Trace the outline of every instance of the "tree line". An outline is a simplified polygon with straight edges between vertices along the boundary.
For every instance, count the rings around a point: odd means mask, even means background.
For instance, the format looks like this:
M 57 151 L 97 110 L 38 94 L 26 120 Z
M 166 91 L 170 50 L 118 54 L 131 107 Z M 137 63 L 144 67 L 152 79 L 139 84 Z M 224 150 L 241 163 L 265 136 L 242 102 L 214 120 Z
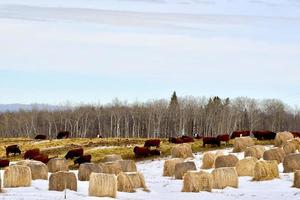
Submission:
M 209 98 L 203 97 L 187 97 L 177 98 L 175 91 L 170 100 L 161 99 L 142 103 L 140 102 L 130 104 L 116 100 L 109 104 L 105 104 L 72 106 L 65 106 L 61 109 L 53 110 L 42 109 L 20 110 L 17 112 L 4 112 L 0 113 L 0 137 L 33 137 L 38 134 L 44 134 L 51 138 L 55 138 L 58 132 L 66 130 L 71 132 L 71 137 L 96 137 L 98 134 L 104 137 L 149 138 L 154 138 L 158 137 L 163 138 L 174 137 L 182 135 L 190 135 L 199 134 L 205 136 L 215 136 L 219 134 L 231 133 L 236 130 L 270 130 L 276 132 L 285 130 L 296 131 L 300 131 L 300 110 L 297 108 L 292 108 L 277 99 L 258 100 L 245 97 L 239 97 L 234 99 L 214 97 Z

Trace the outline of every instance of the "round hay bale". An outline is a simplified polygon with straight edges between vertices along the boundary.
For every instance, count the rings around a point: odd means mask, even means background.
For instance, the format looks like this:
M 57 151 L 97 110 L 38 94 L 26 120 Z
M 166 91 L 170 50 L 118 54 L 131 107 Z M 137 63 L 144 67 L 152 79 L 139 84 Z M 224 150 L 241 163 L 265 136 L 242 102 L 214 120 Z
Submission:
M 243 159 L 238 161 L 238 163 L 236 165 L 236 169 L 238 176 L 249 176 L 253 177 L 254 175 L 254 168 L 257 161 L 257 158 L 253 157 L 247 157 Z
M 234 139 L 233 146 L 234 144 L 233 152 L 242 152 L 248 147 L 253 146 L 255 145 L 254 140 L 250 137 L 237 137 Z
M 285 131 L 286 132 L 280 132 L 276 134 L 275 141 L 275 146 L 279 147 L 280 146 L 284 145 L 287 141 L 294 138 L 293 134 L 289 132 Z
M 185 161 L 184 160 L 180 158 L 171 158 L 173 159 L 165 160 L 164 164 L 163 175 L 163 176 L 167 176 L 172 177 L 175 175 L 175 166 L 177 163 L 181 163 Z
M 51 158 L 47 164 L 48 168 L 48 169 L 50 173 L 54 173 L 60 171 L 68 171 L 68 167 L 67 162 L 65 159 L 61 158 L 52 158 L 52 160 Z
M 132 160 L 120 160 L 117 162 L 119 162 L 122 168 L 122 171 L 125 172 L 137 172 L 137 167 L 134 161 Z
M 112 162 L 122 160 L 122 159 L 121 155 L 111 154 L 112 155 L 107 155 L 103 158 L 102 162 Z
M 300 170 L 300 153 L 294 153 L 290 154 L 284 157 L 283 164 L 284 170 L 283 172 L 285 173 L 289 173 L 294 172 L 298 170 Z
M 20 165 L 27 166 L 31 169 L 32 180 L 40 179 L 47 180 L 48 180 L 48 167 L 43 163 L 39 161 L 28 160 L 24 160 L 16 163 L 16 165 Z
M 191 157 L 193 158 L 194 157 L 192 152 L 191 145 L 185 143 L 183 144 L 179 144 L 172 148 L 171 151 L 172 158 L 183 158 L 183 159 Z
M 247 147 L 244 153 L 244 157 L 246 158 L 247 157 L 254 157 L 258 159 L 261 159 L 263 156 L 264 150 L 265 152 L 265 147 L 261 145 L 254 145 L 256 146 Z
M 5 168 L 3 176 L 3 186 L 8 188 L 13 187 L 30 187 L 31 185 L 32 177 L 30 168 L 28 166 L 18 165 L 12 165 L 6 168 Z
M 184 175 L 183 180 L 183 185 L 182 192 L 196 192 L 205 191 L 210 192 L 212 191 L 213 183 L 213 176 L 210 174 L 206 172 L 202 171 L 198 172 L 199 171 L 189 171 Z
M 283 149 L 286 155 L 290 154 L 291 153 L 296 153 L 296 151 L 299 151 L 300 147 L 300 138 L 296 138 L 289 140 L 283 145 Z
M 201 169 L 209 169 L 213 168 L 215 161 L 215 160 L 217 156 L 215 153 L 211 152 L 207 152 L 203 154 L 202 163 Z
M 278 165 L 276 160 L 269 160 L 267 161 L 263 160 L 259 160 L 261 161 L 257 161 L 254 168 L 254 175 L 253 180 L 256 181 L 273 180 L 271 179 L 279 178 L 279 174 Z
M 99 165 L 94 163 L 83 163 L 79 166 L 78 173 L 78 180 L 83 181 L 89 181 L 90 177 L 90 175 L 93 171 L 95 173 L 99 173 L 103 172 L 103 168 Z
M 238 188 L 239 181 L 238 179 L 238 175 L 235 168 L 233 167 L 225 167 L 223 168 L 217 168 L 212 171 L 213 181 L 213 188 L 216 189 L 223 189 L 227 187 L 231 187 Z
M 121 172 L 117 177 L 118 187 L 118 191 L 123 192 L 135 192 L 135 189 L 138 188 L 142 188 L 145 190 L 143 191 L 148 191 L 146 186 L 143 174 L 139 172 Z
M 300 170 L 297 170 L 294 174 L 294 180 L 293 187 L 300 188 Z
M 235 167 L 237 163 L 240 160 L 234 155 L 231 154 L 227 155 L 221 155 L 216 158 L 215 163 L 215 168 L 228 167 Z
M 77 191 L 77 181 L 75 173 L 71 172 L 63 171 L 58 171 L 60 172 L 56 172 L 50 175 L 49 182 L 49 190 L 60 191 L 67 189 L 75 191 Z
M 101 166 L 103 166 L 103 173 L 112 174 L 118 175 L 118 174 L 122 172 L 122 167 L 120 163 L 118 162 L 109 162 L 105 163 Z
M 184 162 L 175 164 L 175 179 L 182 179 L 185 173 L 188 171 L 192 170 L 192 171 L 196 170 L 196 166 L 194 162 L 192 161 L 187 161 L 189 162 Z
M 104 197 L 109 197 L 116 198 L 117 192 L 117 179 L 116 175 L 112 174 L 96 173 L 91 173 L 89 183 L 89 196 Z
M 263 159 L 266 160 L 275 160 L 279 163 L 278 164 L 282 162 L 285 156 L 285 152 L 284 152 L 283 148 L 279 147 L 275 148 L 273 148 L 265 151 L 263 155 Z

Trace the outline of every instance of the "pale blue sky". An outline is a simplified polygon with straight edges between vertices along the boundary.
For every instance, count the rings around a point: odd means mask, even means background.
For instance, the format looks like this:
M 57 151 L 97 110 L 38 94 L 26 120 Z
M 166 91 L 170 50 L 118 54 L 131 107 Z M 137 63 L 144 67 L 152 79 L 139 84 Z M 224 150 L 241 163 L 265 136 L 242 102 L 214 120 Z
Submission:
M 175 89 L 179 96 L 191 95 L 196 96 L 214 96 L 229 97 L 246 96 L 254 98 L 278 98 L 291 105 L 300 104 L 300 1 L 266 0 L 256 3 L 252 1 L 222 0 L 218 1 L 208 0 L 204 3 L 188 0 L 183 5 L 180 0 L 166 1 L 156 1 L 146 0 L 140 2 L 127 0 L 115 1 L 76 0 L 71 5 L 69 0 L 56 1 L 16 0 L 2 0 L 0 6 L 0 103 L 45 103 L 56 104 L 68 101 L 75 103 L 109 102 L 116 97 L 131 102 L 136 100 L 145 101 L 149 99 L 168 98 Z

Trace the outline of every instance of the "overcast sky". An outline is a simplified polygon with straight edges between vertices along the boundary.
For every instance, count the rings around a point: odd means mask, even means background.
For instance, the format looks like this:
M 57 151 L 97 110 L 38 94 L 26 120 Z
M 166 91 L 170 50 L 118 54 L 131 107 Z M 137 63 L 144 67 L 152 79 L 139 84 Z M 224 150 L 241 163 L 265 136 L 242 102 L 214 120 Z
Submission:
M 174 0 L 141 1 L 119 0 L 78 0 L 74 1 L 66 0 L 0 0 L 0 103 L 45 103 L 56 104 L 68 101 L 75 103 L 109 102 L 116 97 L 131 102 L 136 100 L 143 101 L 150 99 L 168 98 L 175 89 L 179 96 L 191 95 L 196 96 L 214 96 L 229 97 L 246 96 L 254 98 L 278 98 L 291 105 L 300 104 L 300 0 L 278 0 L 252 1 L 224 0 L 216 1 L 210 0 L 186 1 Z

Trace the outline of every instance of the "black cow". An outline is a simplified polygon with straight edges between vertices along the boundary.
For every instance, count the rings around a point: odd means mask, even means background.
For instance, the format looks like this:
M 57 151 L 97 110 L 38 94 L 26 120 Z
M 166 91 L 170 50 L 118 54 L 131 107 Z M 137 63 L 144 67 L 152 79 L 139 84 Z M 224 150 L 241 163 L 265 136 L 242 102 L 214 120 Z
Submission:
M 21 151 L 18 145 L 9 145 L 11 146 L 7 146 L 6 149 L 6 156 L 8 157 L 10 153 L 13 153 L 15 157 L 16 154 L 19 154 L 20 156 L 21 152 Z
M 45 140 L 48 138 L 46 137 L 48 136 L 44 135 L 39 134 L 41 135 L 36 135 L 34 139 L 39 140 Z
M 203 137 L 203 146 L 204 148 L 206 144 L 215 145 L 217 145 L 219 148 L 221 145 L 220 139 L 219 141 L 216 137 Z
M 91 155 L 83 155 L 74 160 L 74 165 L 79 164 L 79 165 L 83 163 L 85 163 L 89 162 L 87 163 L 91 162 Z
M 258 131 L 252 131 L 252 133 L 256 139 L 257 138 L 259 140 L 271 140 L 275 139 L 276 135 L 276 133 L 268 130 L 260 130 Z
M 70 132 L 68 131 L 60 131 L 57 136 L 57 139 L 60 139 L 69 138 Z
M 154 149 L 150 150 L 150 155 L 158 155 L 159 156 L 161 154 L 159 150 L 157 149 Z
M 77 148 L 79 149 L 75 149 L 68 151 L 66 155 L 65 154 L 65 159 L 73 159 L 75 157 L 79 157 L 83 155 L 83 150 L 84 152 L 83 148 Z

